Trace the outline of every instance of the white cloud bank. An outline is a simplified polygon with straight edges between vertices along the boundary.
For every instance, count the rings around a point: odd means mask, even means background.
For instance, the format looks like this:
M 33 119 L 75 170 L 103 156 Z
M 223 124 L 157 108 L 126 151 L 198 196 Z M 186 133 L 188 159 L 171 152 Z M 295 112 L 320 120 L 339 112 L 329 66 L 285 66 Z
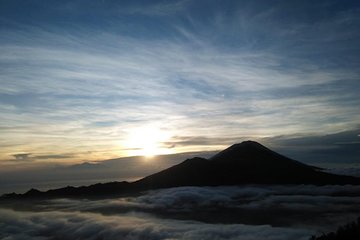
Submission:
M 161 220 L 145 215 L 130 214 L 117 216 L 107 216 L 91 213 L 49 211 L 51 212 L 21 212 L 0 209 L 0 225 L 1 229 L 0 234 L 0 238 L 4 240 L 20 240 L 24 239 L 31 240 L 60 239 L 85 239 L 89 240 L 126 239 L 130 240 L 145 239 L 154 240 L 167 239 L 184 239 L 193 240 L 204 239 L 202 240 L 243 239 L 253 240 L 260 239 L 278 240 L 292 239 L 297 240 L 306 239 L 310 232 L 302 229 L 274 228 L 268 225 L 258 226 L 250 226 L 239 224 L 232 224 L 228 225 L 218 224 L 208 224 L 190 221 Z
M 12 203 L 0 209 L 0 239 L 97 239 L 236 239 L 245 239 L 249 240 L 264 239 L 308 239 L 311 235 L 334 230 L 340 225 L 357 218 L 360 214 L 360 186 L 313 186 L 309 185 L 277 186 L 265 186 L 256 185 L 240 187 L 188 187 L 172 188 L 146 192 L 141 195 L 114 199 L 93 200 L 58 199 L 25 204 Z

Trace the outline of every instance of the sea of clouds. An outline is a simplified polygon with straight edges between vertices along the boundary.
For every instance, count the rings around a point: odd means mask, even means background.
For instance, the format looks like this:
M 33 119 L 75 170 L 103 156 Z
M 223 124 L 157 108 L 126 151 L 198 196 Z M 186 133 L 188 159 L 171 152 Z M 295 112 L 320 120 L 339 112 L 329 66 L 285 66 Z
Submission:
M 58 199 L 29 202 L 22 202 L 0 203 L 0 239 L 10 240 L 31 239 L 29 240 L 86 239 L 102 240 L 109 239 L 212 239 L 218 240 L 227 239 L 244 239 L 248 240 L 265 239 L 291 239 L 295 240 L 308 239 L 311 235 L 334 230 L 340 225 L 353 220 L 360 216 L 360 186 L 318 186 L 306 185 L 270 186 L 253 185 L 238 187 L 184 187 L 155 190 L 134 196 L 112 199 L 95 200 L 83 199 Z

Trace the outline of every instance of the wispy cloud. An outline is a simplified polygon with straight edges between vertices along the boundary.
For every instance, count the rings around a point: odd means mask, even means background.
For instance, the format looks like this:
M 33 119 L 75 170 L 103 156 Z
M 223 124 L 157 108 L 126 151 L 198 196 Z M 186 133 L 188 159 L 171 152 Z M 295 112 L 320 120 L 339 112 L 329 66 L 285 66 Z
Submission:
M 32 153 L 21 153 L 19 154 L 14 154 L 13 157 L 17 160 L 27 160 L 31 154 Z
M 92 148 L 103 153 L 96 155 L 77 154 L 78 159 L 101 159 L 124 155 L 128 129 L 150 124 L 161 126 L 173 136 L 179 138 L 197 136 L 205 138 L 229 139 L 310 133 L 332 133 L 353 128 L 360 122 L 357 112 L 359 81 L 355 39 L 358 33 L 354 27 L 360 22 L 355 11 L 347 9 L 336 14 L 328 10 L 330 15 L 325 17 L 313 16 L 309 22 L 301 18 L 301 11 L 294 11 L 294 22 L 280 21 L 283 12 L 289 11 L 289 6 L 282 2 L 264 10 L 261 4 L 253 3 L 243 6 L 233 3 L 231 10 L 218 8 L 215 3 L 209 4 L 209 18 L 198 17 L 205 13 L 197 10 L 195 1 L 176 1 L 168 3 L 150 3 L 146 9 L 135 5 L 114 6 L 109 12 L 111 21 L 105 23 L 99 20 L 98 25 L 82 21 L 61 28 L 56 22 L 29 24 L 18 20 L 9 27 L 5 24 L 1 31 L 0 45 L 1 87 L 0 92 L 1 132 L 8 146 L 0 150 L 0 158 L 4 159 L 17 152 L 32 152 L 37 155 L 64 154 L 71 152 L 86 152 Z M 76 8 L 83 3 L 79 1 L 64 9 L 58 10 L 57 14 L 68 13 L 70 17 L 76 15 Z M 155 30 L 157 26 L 165 31 L 155 37 L 150 34 L 145 26 Z M 99 4 L 98 11 L 88 9 L 97 19 L 106 6 Z M 316 12 L 316 7 L 327 7 L 322 4 L 311 6 L 304 4 L 303 8 Z M 139 32 L 135 34 L 126 24 L 127 20 L 139 28 Z M 195 150 L 193 146 L 184 144 L 175 151 Z M 197 150 L 219 149 L 219 144 L 204 147 Z M 340 36 L 331 29 L 344 29 L 345 33 Z M 169 20 L 157 23 L 156 15 Z M 129 17 L 121 22 L 121 14 Z M 147 15 L 147 21 L 141 19 L 141 15 Z M 320 41 L 322 36 L 326 36 L 326 41 Z M 57 152 L 60 145 L 63 152 Z
M 120 14 L 129 14 L 153 16 L 169 16 L 177 14 L 186 10 L 187 5 L 191 4 L 191 0 L 174 0 L 176 1 L 171 1 L 154 3 L 146 4 L 142 3 L 141 5 L 135 5 L 124 7 L 120 7 L 117 9 Z

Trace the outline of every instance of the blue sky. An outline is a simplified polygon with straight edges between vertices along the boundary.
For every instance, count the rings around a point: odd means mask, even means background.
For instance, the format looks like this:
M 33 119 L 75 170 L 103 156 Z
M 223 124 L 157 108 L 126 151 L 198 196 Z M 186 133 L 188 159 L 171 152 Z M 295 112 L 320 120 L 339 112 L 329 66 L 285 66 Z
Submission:
M 260 140 L 276 147 L 289 148 L 286 139 L 319 139 L 323 136 L 340 136 L 342 132 L 352 134 L 341 144 L 349 144 L 354 148 L 359 145 L 360 99 L 360 1 L 350 1 L 177 1 L 50 1 L 32 0 L 28 1 L 0 0 L 0 159 L 3 164 L 13 163 L 18 154 L 27 154 L 24 160 L 42 164 L 46 162 L 67 163 L 88 160 L 98 160 L 140 154 L 138 150 L 150 145 L 159 153 L 215 150 L 246 139 Z M 340 148 L 336 138 L 331 141 L 317 142 L 319 148 Z M 142 142 L 138 147 L 136 141 Z

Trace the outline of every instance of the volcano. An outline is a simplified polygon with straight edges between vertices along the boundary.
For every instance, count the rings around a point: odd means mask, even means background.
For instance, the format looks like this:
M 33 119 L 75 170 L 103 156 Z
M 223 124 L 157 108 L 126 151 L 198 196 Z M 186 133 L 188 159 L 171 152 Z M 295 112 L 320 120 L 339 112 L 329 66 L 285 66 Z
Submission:
M 41 192 L 33 189 L 24 194 L 9 194 L 3 195 L 2 199 L 17 198 L 38 198 L 79 197 L 89 197 L 102 198 L 137 193 L 142 191 L 163 188 L 186 186 L 216 186 L 233 185 L 256 184 L 307 184 L 320 185 L 335 184 L 339 185 L 350 184 L 360 184 L 360 178 L 338 175 L 322 172 L 320 168 L 304 164 L 286 157 L 267 148 L 259 143 L 252 141 L 247 141 L 233 145 L 208 159 L 201 158 L 197 157 L 188 159 L 181 163 L 159 172 L 148 176 L 134 182 L 115 182 L 79 187 L 68 187 Z
M 230 185 L 253 184 L 313 184 L 317 185 L 332 184 L 352 184 L 359 183 L 359 179 L 353 177 L 343 176 L 322 172 L 320 168 L 304 164 L 286 157 L 267 148 L 259 143 L 252 141 L 246 141 L 238 144 L 235 144 L 213 156 L 209 160 L 196 157 L 188 160 L 155 174 L 151 175 L 133 183 L 135 185 L 152 188 L 176 187 L 181 186 L 211 186 Z

